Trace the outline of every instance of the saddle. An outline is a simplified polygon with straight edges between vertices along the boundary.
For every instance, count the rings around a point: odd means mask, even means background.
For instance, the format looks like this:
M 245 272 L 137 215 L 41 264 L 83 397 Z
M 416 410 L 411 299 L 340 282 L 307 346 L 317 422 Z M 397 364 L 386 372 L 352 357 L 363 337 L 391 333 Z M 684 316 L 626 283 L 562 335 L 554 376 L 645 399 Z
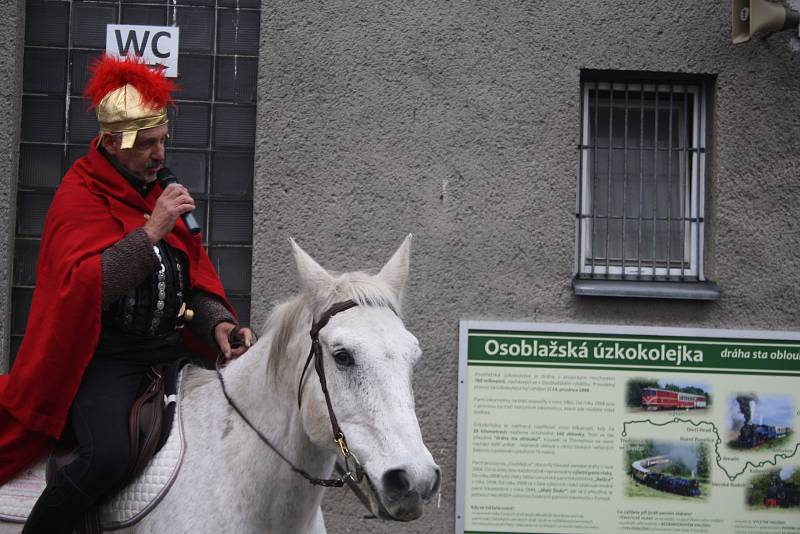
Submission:
M 129 481 L 140 473 L 149 460 L 161 447 L 168 433 L 172 415 L 165 413 L 165 409 L 170 407 L 166 404 L 165 385 L 165 376 L 168 370 L 165 366 L 153 366 L 148 371 L 142 381 L 137 399 L 131 408 L 129 416 L 130 455 L 125 482 Z M 67 429 L 49 459 L 47 469 L 47 482 L 51 484 L 57 470 L 67 465 L 77 457 L 77 446 L 74 435 Z M 171 406 L 173 415 L 175 408 Z M 174 396 L 170 402 L 174 402 Z
M 183 370 L 178 375 L 176 387 L 172 389 L 169 375 L 165 376 L 166 411 L 163 418 L 162 430 L 166 432 L 167 420 L 171 418 L 170 413 L 174 411 L 173 423 L 166 441 L 142 472 L 107 501 L 99 505 L 100 524 L 107 530 L 115 530 L 133 525 L 139 521 L 160 502 L 170 489 L 178 474 L 184 455 L 184 439 L 181 419 L 180 394 L 175 402 L 171 401 L 172 391 L 182 391 L 182 382 Z M 44 488 L 48 461 L 48 457 L 44 456 L 4 485 L 0 486 L 0 520 L 18 523 L 24 523 L 32 507 Z
M 143 378 L 136 401 L 132 405 L 129 415 L 130 454 L 126 476 L 116 492 L 140 475 L 154 455 L 161 449 L 169 436 L 175 411 L 177 372 L 190 360 L 186 359 L 167 365 L 152 366 Z M 48 484 L 52 483 L 57 471 L 73 461 L 78 455 L 76 442 L 72 432 L 67 432 L 64 440 L 60 440 L 48 461 L 46 471 L 46 480 Z M 78 529 L 79 534 L 96 534 L 103 533 L 97 507 L 93 507 L 82 520 Z

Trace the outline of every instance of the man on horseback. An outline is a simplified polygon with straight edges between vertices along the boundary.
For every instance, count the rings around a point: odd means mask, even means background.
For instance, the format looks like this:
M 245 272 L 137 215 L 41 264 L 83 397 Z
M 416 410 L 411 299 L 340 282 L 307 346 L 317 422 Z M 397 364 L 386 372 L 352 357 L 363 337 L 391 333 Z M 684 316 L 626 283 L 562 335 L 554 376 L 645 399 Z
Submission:
M 121 486 L 128 472 L 129 445 L 128 414 L 149 367 L 174 362 L 198 351 L 219 351 L 228 359 L 241 355 L 255 338 L 249 329 L 239 327 L 199 236 L 191 233 L 180 217 L 196 207 L 186 187 L 174 183 L 163 187 L 156 174 L 163 167 L 168 130 L 166 109 L 175 86 L 161 74 L 138 62 L 105 57 L 96 64 L 86 92 L 96 110 L 101 133 L 91 144 L 87 155 L 76 162 L 65 175 L 47 215 L 37 268 L 37 281 L 26 333 L 10 375 L 0 376 L 0 485 L 49 449 L 67 425 L 78 444 L 78 457 L 58 470 L 34 506 L 23 533 L 67 533 L 86 510 Z

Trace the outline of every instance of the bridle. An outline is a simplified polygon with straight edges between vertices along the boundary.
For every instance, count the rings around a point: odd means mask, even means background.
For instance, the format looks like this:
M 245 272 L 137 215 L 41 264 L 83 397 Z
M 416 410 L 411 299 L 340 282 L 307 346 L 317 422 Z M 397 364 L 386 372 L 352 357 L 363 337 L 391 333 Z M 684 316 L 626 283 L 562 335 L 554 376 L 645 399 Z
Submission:
M 328 479 L 314 477 L 298 467 L 276 448 L 250 421 L 232 399 L 226 389 L 221 371 L 222 363 L 222 357 L 218 357 L 216 364 L 216 371 L 226 400 L 236 412 L 269 448 L 273 450 L 292 470 L 302 476 L 312 484 L 324 487 L 341 487 L 347 484 L 355 491 L 360 500 L 369 508 L 368 499 L 357 486 L 363 479 L 364 475 L 362 467 L 357 458 L 349 449 L 345 436 L 339 425 L 333 409 L 327 385 L 322 359 L 322 349 L 319 339 L 319 332 L 329 321 L 335 315 L 358 305 L 354 300 L 348 300 L 334 304 L 323 313 L 317 321 L 312 324 L 310 332 L 311 341 L 311 348 L 300 378 L 300 382 L 298 386 L 298 409 L 300 405 L 304 376 L 313 358 L 315 362 L 315 367 L 326 402 L 334 438 L 344 459 L 345 467 L 342 469 L 337 462 L 337 468 L 341 473 L 341 477 Z
M 345 472 L 341 477 L 349 478 L 351 482 L 360 483 L 363 478 L 363 471 L 357 458 L 349 449 L 345 436 L 338 423 L 332 404 L 327 385 L 322 358 L 322 349 L 319 339 L 319 332 L 329 321 L 335 315 L 359 305 L 354 301 L 349 300 L 342 302 L 336 303 L 326 310 L 318 320 L 311 325 L 310 336 L 312 341 L 310 351 L 302 372 L 298 386 L 298 410 L 301 406 L 304 377 L 311 361 L 314 360 L 314 365 L 326 403 L 331 424 L 334 440 L 338 445 L 345 462 Z M 353 464 L 354 470 L 350 465 L 351 460 Z M 355 477 L 352 475 L 355 470 Z

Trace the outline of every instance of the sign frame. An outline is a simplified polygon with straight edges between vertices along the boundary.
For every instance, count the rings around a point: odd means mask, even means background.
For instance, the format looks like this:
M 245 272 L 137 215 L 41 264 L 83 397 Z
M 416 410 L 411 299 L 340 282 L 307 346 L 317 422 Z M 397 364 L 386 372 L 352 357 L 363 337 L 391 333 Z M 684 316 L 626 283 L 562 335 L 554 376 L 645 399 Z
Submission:
M 178 78 L 179 40 L 179 26 L 163 26 L 116 24 L 106 24 L 106 54 L 113 57 L 122 58 L 125 51 L 128 55 L 140 58 L 149 65 L 162 65 L 165 69 L 165 77 Z M 162 49 L 158 44 L 159 40 L 166 37 L 166 46 Z M 144 35 L 143 40 L 138 36 L 141 31 Z M 125 33 L 124 39 L 119 31 Z
M 470 331 L 477 330 L 563 334 L 599 335 L 658 336 L 727 339 L 740 341 L 744 340 L 800 342 L 800 332 L 772 330 L 703 328 L 689 327 L 663 327 L 659 326 L 528 322 L 477 320 L 461 319 L 459 323 L 458 401 L 457 432 L 455 534 L 465 534 L 466 476 L 466 429 L 467 416 L 468 344 Z M 800 375 L 800 368 L 796 374 Z

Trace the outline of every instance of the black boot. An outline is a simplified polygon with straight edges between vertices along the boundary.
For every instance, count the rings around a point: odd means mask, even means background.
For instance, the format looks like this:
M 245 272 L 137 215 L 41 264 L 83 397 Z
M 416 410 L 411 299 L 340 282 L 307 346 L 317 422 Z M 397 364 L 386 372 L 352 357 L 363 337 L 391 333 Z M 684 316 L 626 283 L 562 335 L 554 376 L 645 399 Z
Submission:
M 22 534 L 70 534 L 79 520 L 92 505 L 94 501 L 63 477 L 58 477 L 57 483 L 46 487 L 35 504 L 22 530 Z

